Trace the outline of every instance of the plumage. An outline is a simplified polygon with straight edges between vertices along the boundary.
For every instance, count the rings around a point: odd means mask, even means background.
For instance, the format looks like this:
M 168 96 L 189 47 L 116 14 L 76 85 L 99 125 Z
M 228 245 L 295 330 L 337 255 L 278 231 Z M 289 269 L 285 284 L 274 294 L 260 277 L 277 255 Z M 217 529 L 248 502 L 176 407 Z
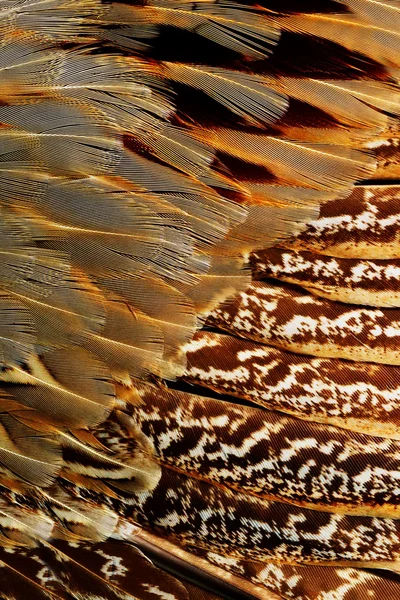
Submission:
M 382 260 L 397 259 L 400 255 L 397 238 L 398 204 L 399 187 L 395 185 L 379 185 L 375 186 L 358 186 L 349 197 L 322 205 L 319 219 L 308 224 L 307 230 L 290 242 L 290 248 L 307 250 L 333 257 L 359 259 L 375 259 Z
M 222 394 L 227 393 L 262 406 L 291 414 L 299 418 L 329 424 L 386 437 L 398 438 L 398 390 L 397 367 L 365 362 L 353 363 L 346 360 L 325 358 L 302 355 L 227 335 L 200 331 L 187 346 L 188 365 L 183 377 L 187 381 L 205 386 Z
M 300 421 L 277 412 L 225 403 L 220 400 L 177 391 L 173 392 L 144 384 L 138 390 L 142 402 L 133 409 L 132 418 L 153 443 L 157 453 L 165 465 L 207 480 L 261 497 L 278 499 L 320 510 L 353 514 L 396 515 L 396 499 L 397 479 L 390 480 L 389 472 L 395 474 L 396 468 L 388 465 L 398 457 L 397 442 L 333 427 L 322 426 L 314 422 Z M 374 480 L 363 483 L 360 468 L 370 470 Z M 369 455 L 368 468 L 359 457 Z M 389 506 L 391 501 L 393 505 L 391 514 Z M 376 459 L 380 464 L 373 464 Z
M 358 12 L 354 14 L 346 15 L 307 15 L 284 17 L 277 22 L 284 29 L 324 38 L 328 40 L 342 45 L 351 51 L 359 51 L 360 43 L 367 44 L 369 56 L 378 62 L 391 67 L 399 67 L 399 62 L 397 50 L 399 40 L 399 34 L 394 22 L 389 26 L 383 26 L 375 19 L 367 19 L 367 23 Z M 366 1 L 361 4 L 367 5 Z
M 398 349 L 399 322 L 400 314 L 397 309 L 373 308 L 365 306 L 355 306 L 326 300 L 293 286 L 284 286 L 263 282 L 255 282 L 233 300 L 230 300 L 216 308 L 207 318 L 206 325 L 282 349 L 313 356 L 332 358 L 343 358 L 355 361 L 381 363 L 388 365 L 398 365 L 400 360 Z
M 315 256 L 307 251 L 296 251 L 274 248 L 265 252 L 255 253 L 252 258 L 256 277 L 275 277 L 287 282 L 302 285 L 317 295 L 349 304 L 356 303 L 362 305 L 378 307 L 399 307 L 400 299 L 396 290 L 400 264 L 398 259 L 385 260 L 373 259 L 334 258 L 322 255 Z
M 101 600 L 334 600 L 397 599 L 399 592 L 400 531 L 399 508 L 399 272 L 399 6 L 395 0 L 280 1 L 226 0 L 0 0 L 0 598 L 7 600 Z

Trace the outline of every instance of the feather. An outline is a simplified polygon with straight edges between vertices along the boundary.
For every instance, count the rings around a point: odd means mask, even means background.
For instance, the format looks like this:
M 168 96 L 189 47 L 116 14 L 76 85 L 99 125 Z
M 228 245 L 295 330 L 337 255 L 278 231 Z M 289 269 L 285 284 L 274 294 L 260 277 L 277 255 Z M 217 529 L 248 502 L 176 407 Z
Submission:
M 239 207 L 225 201 L 212 190 L 203 184 L 165 167 L 154 163 L 136 154 L 130 153 L 125 153 L 118 167 L 118 175 L 132 181 L 135 187 L 133 191 L 144 191 L 159 195 L 183 214 L 185 219 L 197 234 L 195 238 L 197 243 L 203 247 L 222 239 L 226 233 L 230 224 L 240 222 L 245 218 L 246 214 L 244 210 Z
M 42 247 L 48 245 L 62 253 L 69 254 L 73 262 L 94 278 L 110 276 L 114 277 L 142 274 L 149 270 L 154 275 L 169 277 L 172 270 L 175 278 L 191 283 L 196 268 L 193 262 L 193 243 L 190 232 L 183 222 L 176 221 L 170 224 L 175 227 L 175 235 L 171 237 L 168 223 L 154 211 L 171 210 L 173 219 L 173 207 L 157 202 L 156 198 L 147 198 L 145 194 L 134 194 L 127 191 L 114 189 L 98 181 L 87 178 L 71 181 L 49 180 L 46 191 L 42 196 L 29 198 L 17 207 L 26 214 L 29 206 L 32 211 L 29 225 Z M 199 270 L 205 270 L 208 266 L 199 264 Z M 88 247 L 81 247 L 85 242 Z
M 398 597 L 399 589 L 399 582 L 391 577 L 390 571 L 377 571 L 340 567 L 331 567 L 308 565 L 298 566 L 255 562 L 229 558 L 210 552 L 205 554 L 207 558 L 212 564 L 220 565 L 229 572 L 245 578 L 258 586 L 265 586 L 263 594 L 274 593 L 279 594 L 279 598 L 301 598 L 301 600 L 324 600 L 327 594 L 336 594 L 340 599 L 340 595 L 351 593 L 360 598 L 371 596 L 377 598 L 384 593 L 388 599 L 394 600 Z
M 363 307 L 346 305 L 322 299 L 294 287 L 275 285 L 264 281 L 253 284 L 239 295 L 216 308 L 207 318 L 206 326 L 229 332 L 234 335 L 250 339 L 289 351 L 323 357 L 343 358 L 348 360 L 396 365 L 400 365 L 399 343 L 400 326 L 399 328 L 400 312 L 396 309 L 374 309 Z
M 163 356 L 165 360 L 174 359 L 181 347 L 193 334 L 196 324 L 193 304 L 188 297 L 171 286 L 157 279 L 148 277 L 144 278 L 138 277 L 130 281 L 122 280 L 103 280 L 101 285 L 126 300 L 131 305 L 152 319 L 161 331 L 164 337 L 164 352 Z
M 69 104 L 58 104 L 54 102 L 45 102 L 38 105 L 34 104 L 21 106 L 0 106 L 0 122 L 17 128 L 11 132 L 7 129 L 6 133 L 0 132 L 12 143 L 15 137 L 17 144 L 20 139 L 29 141 L 30 145 L 35 144 L 36 148 L 22 154 L 22 159 L 31 160 L 50 167 L 61 173 L 84 173 L 90 171 L 97 174 L 105 171 L 111 167 L 117 158 L 120 145 L 111 135 L 110 124 L 106 123 L 104 118 L 77 105 Z
M 300 32 L 309 35 L 321 37 L 342 45 L 352 51 L 362 53 L 378 62 L 391 67 L 399 67 L 398 53 L 395 49 L 399 47 L 400 35 L 392 23 L 388 28 L 377 25 L 370 25 L 353 15 L 326 15 L 314 14 L 312 15 L 296 15 L 279 19 L 278 24 L 284 30 Z
M 366 155 L 344 147 L 323 144 L 303 143 L 267 136 L 256 135 L 251 133 L 220 129 L 215 132 L 201 132 L 197 134 L 199 138 L 211 142 L 222 152 L 233 154 L 237 157 L 249 163 L 255 163 L 268 169 L 283 183 L 288 183 L 295 186 L 305 186 L 315 189 L 340 189 L 346 186 L 350 180 L 368 176 L 374 169 L 374 162 Z
M 20 481 L 24 481 L 39 487 L 50 485 L 53 480 L 58 473 L 62 463 L 61 447 L 55 433 L 45 434 L 31 426 L 24 425 L 20 420 L 22 416 L 26 414 L 32 425 L 34 417 L 38 418 L 38 413 L 27 410 L 25 406 L 14 402 L 2 392 L 0 423 L 0 461 L 9 477 L 17 477 Z
M 167 2 L 161 0 L 157 2 L 146 2 L 140 7 L 134 5 L 129 7 L 115 3 L 107 15 L 108 21 L 113 24 L 121 24 L 128 30 L 123 34 L 129 38 L 129 25 L 134 24 L 132 31 L 133 39 L 138 29 L 140 37 L 145 37 L 147 27 L 149 38 L 154 37 L 160 26 L 187 30 L 202 38 L 209 40 L 217 46 L 222 46 L 236 53 L 255 59 L 261 59 L 268 55 L 279 38 L 279 30 L 273 22 L 268 23 L 264 15 L 259 15 L 246 10 L 245 6 L 239 4 L 217 3 L 212 0 L 195 4 L 191 2 L 181 1 Z
M 299 79 L 284 77 L 279 82 L 285 92 L 296 99 L 312 105 L 331 115 L 337 120 L 352 127 L 385 127 L 388 121 L 387 117 L 376 109 L 385 110 L 390 113 L 398 114 L 400 108 L 395 86 L 384 83 L 366 81 L 321 80 L 306 78 Z
M 344 0 L 344 3 L 355 13 L 361 16 L 366 21 L 374 25 L 380 26 L 386 29 L 390 29 L 392 27 L 395 29 L 400 27 L 400 11 L 397 2 L 390 0 L 380 1 L 382 0 Z
M 171 98 L 172 94 L 166 82 L 157 76 L 157 69 L 138 59 L 112 55 L 98 56 L 82 51 L 63 53 L 62 60 L 62 67 L 51 85 L 47 85 L 47 89 L 54 95 L 66 99 L 70 98 L 85 102 L 100 110 L 113 120 L 116 128 L 132 132 L 158 128 L 173 112 L 174 108 Z
M 34 101 L 36 94 L 39 99 L 45 94 L 44 87 L 48 80 L 56 76 L 57 72 L 58 62 L 61 58 L 61 53 L 53 48 L 49 42 L 40 42 L 27 37 L 25 39 L 18 35 L 11 35 L 4 39 L 1 49 L 0 69 L 2 74 L 2 79 L 0 89 L 0 96 L 3 102 L 10 104 L 16 104 Z
M 349 197 L 350 191 L 346 189 L 341 192 L 337 190 L 316 190 L 306 187 L 299 187 L 283 186 L 265 183 L 253 182 L 246 182 L 246 187 L 251 193 L 251 203 L 285 208 L 290 206 L 302 208 L 306 210 L 322 211 L 324 204 L 330 200 L 339 200 Z M 292 239 L 297 239 L 298 235 Z
M 34 353 L 34 345 L 36 340 L 33 320 L 29 311 L 27 310 L 10 295 L 3 293 L 0 297 L 0 362 L 3 366 L 12 363 L 20 365 L 28 360 Z
M 302 249 L 326 255 L 340 258 L 389 260 L 400 258 L 400 252 L 398 238 L 398 222 L 400 218 L 398 207 L 399 187 L 389 185 L 383 186 L 358 186 L 349 198 L 328 203 L 322 206 L 319 220 L 309 222 L 305 231 L 288 242 L 288 247 L 300 250 Z
M 223 255 L 248 255 L 251 251 L 261 247 L 266 247 L 276 244 L 278 240 L 282 240 L 304 229 L 304 224 L 318 214 L 318 207 L 314 206 L 296 205 L 288 200 L 280 204 L 266 206 L 254 205 L 247 205 L 248 215 L 244 223 L 232 228 L 228 236 L 217 247 L 219 252 Z
M 250 279 L 250 275 L 249 270 L 245 268 L 244 261 L 241 257 L 233 256 L 217 256 L 212 257 L 211 265 L 206 274 L 201 277 L 198 283 L 189 289 L 182 289 L 190 298 L 193 302 L 198 315 L 206 315 L 221 302 L 222 297 L 228 298 L 232 296 L 241 289 L 246 289 Z
M 102 5 L 96 0 L 80 0 L 79 5 L 72 0 L 1 0 L 0 9 L 2 29 L 1 33 L 20 30 L 31 31 L 48 38 L 55 40 L 65 40 L 86 41 L 93 39 L 97 32 L 96 22 L 102 11 Z
M 355 303 L 378 307 L 399 307 L 400 299 L 396 291 L 398 274 L 400 265 L 398 259 L 386 260 L 366 260 L 335 258 L 320 255 L 315 260 L 309 252 L 299 252 L 275 248 L 265 252 L 253 254 L 252 263 L 257 278 L 270 277 L 276 277 L 282 280 L 301 285 L 316 295 L 351 304 Z
M 87 278 L 83 273 L 75 271 L 59 283 L 56 288 L 47 286 L 41 295 L 33 294 L 31 288 L 23 294 L 14 292 L 12 296 L 15 305 L 19 304 L 27 310 L 33 322 L 37 341 L 46 346 L 65 346 L 82 343 L 90 333 L 96 333 L 103 328 L 105 317 L 104 300 L 100 292 Z
M 374 435 L 399 439 L 397 420 L 399 390 L 396 367 L 369 363 L 352 363 L 345 360 L 307 357 L 231 336 L 208 332 L 199 332 L 186 346 L 188 365 L 184 375 L 186 381 L 204 386 L 221 393 L 227 393 L 270 409 L 277 410 L 308 420 L 329 424 Z
M 278 600 L 275 594 L 266 595 L 265 589 L 253 584 L 239 576 L 230 573 L 207 560 L 201 557 L 202 552 L 198 549 L 196 554 L 187 551 L 169 540 L 154 533 L 137 527 L 133 537 L 134 543 L 155 561 L 160 563 L 164 560 L 164 565 L 168 564 L 168 568 L 183 582 L 190 593 L 190 600 L 219 600 L 223 598 L 240 596 L 244 600 L 252 600 L 256 598 L 263 600 Z M 195 589 L 189 582 L 201 581 L 203 587 Z M 210 591 L 214 592 L 210 596 Z
M 62 475 L 66 481 L 84 481 L 103 484 L 103 489 L 109 489 L 126 493 L 146 491 L 155 487 L 160 479 L 160 469 L 153 457 L 153 449 L 151 444 L 125 415 L 117 413 L 111 416 L 98 431 L 99 441 L 109 442 L 109 447 L 103 444 L 103 449 L 99 450 L 81 442 L 77 437 L 67 434 L 63 434 L 62 441 L 64 464 Z M 112 490 L 108 495 L 113 496 Z
M 53 485 L 45 490 L 29 491 L 24 500 L 20 501 L 20 505 L 28 504 L 37 506 L 53 520 L 54 524 L 52 535 L 53 539 L 68 541 L 75 544 L 84 541 L 102 542 L 114 535 L 118 525 L 118 516 L 112 511 L 102 507 L 98 507 L 89 502 L 84 504 L 73 499 L 67 493 Z
M 398 442 L 296 419 L 279 413 L 240 405 L 203 396 L 165 389 L 136 382 L 135 386 L 140 400 L 132 409 L 132 418 L 154 445 L 156 454 L 162 464 L 200 479 L 256 496 L 281 501 L 322 511 L 396 518 L 398 514 L 397 498 Z M 360 457 L 368 456 L 368 468 Z
M 12 384 L 10 391 L 12 397 L 26 406 L 36 409 L 45 415 L 51 421 L 67 427 L 79 427 L 85 425 L 93 425 L 106 418 L 110 411 L 114 400 L 114 393 L 112 384 L 107 380 L 107 371 L 104 366 L 85 350 L 76 348 L 72 351 L 68 349 L 57 349 L 42 354 L 41 359 L 35 358 L 28 364 L 28 370 L 15 366 L 3 371 L 0 375 L 0 382 Z
M 267 87 L 264 79 L 251 74 L 238 72 L 215 68 L 173 63 L 166 63 L 162 65 L 166 78 L 197 89 L 207 94 L 239 117 L 248 125 L 258 126 L 278 120 L 285 112 L 288 104 L 285 95 Z
M 7 290 L 23 294 L 30 294 L 37 299 L 47 295 L 68 277 L 69 264 L 65 256 L 58 252 L 41 249 L 35 246 L 31 237 L 20 221 L 12 215 L 4 214 L 0 227 L 1 234 L 0 245 L 0 269 L 3 285 Z
M 152 372 L 159 372 L 165 347 L 166 337 L 157 323 L 139 310 L 121 302 L 108 302 L 106 305 L 105 324 L 102 330 L 93 333 L 87 338 L 85 346 L 104 360 L 110 365 L 114 376 L 121 375 L 126 371 L 133 376 L 139 377 Z
M 81 569 L 83 578 L 85 577 L 85 571 L 91 573 L 91 578 L 86 585 L 89 593 L 93 593 L 93 581 L 95 577 L 103 580 L 102 585 L 108 584 L 108 586 L 125 591 L 124 597 L 145 600 L 153 600 L 164 595 L 172 600 L 186 600 L 187 596 L 184 587 L 175 579 L 160 571 L 139 551 L 132 544 L 110 541 L 101 544 L 88 546 L 77 549 L 71 544 L 57 544 L 57 549 L 62 551 L 65 555 L 74 561 L 76 565 L 82 565 L 85 570 Z M 55 563 L 48 561 L 53 567 L 55 573 L 60 572 Z M 137 569 L 132 573 L 131 564 L 135 564 Z M 72 588 L 76 583 L 71 580 L 70 584 Z M 116 598 L 122 597 L 116 594 Z
M 212 171 L 211 168 L 214 158 L 214 153 L 209 146 L 203 144 L 177 128 L 167 125 L 155 131 L 139 132 L 134 138 L 130 138 L 130 147 L 136 143 L 140 146 L 144 146 L 148 152 L 155 157 L 161 159 L 164 163 L 172 165 L 181 171 L 198 179 L 207 185 L 233 188 L 232 184 L 230 185 L 221 177 L 217 173 Z
M 204 481 L 164 468 L 160 483 L 152 492 L 133 495 L 128 514 L 141 524 L 153 527 L 156 531 L 177 541 L 189 549 L 200 548 L 230 557 L 245 558 L 249 560 L 294 564 L 315 564 L 357 566 L 365 566 L 366 562 L 377 568 L 386 567 L 398 559 L 398 520 L 343 515 L 300 508 L 286 503 L 272 502 L 210 484 Z
M 157 71 L 142 61 L 113 55 L 99 57 L 81 50 L 69 51 L 57 50 L 48 42 L 16 35 L 4 40 L 7 44 L 2 50 L 0 66 L 3 76 L 0 91 L 0 97 L 9 104 L 27 104 L 53 98 L 60 100 L 73 100 L 90 105 L 95 109 L 100 110 L 112 120 L 115 128 L 131 131 L 145 131 L 149 128 L 156 130 L 174 112 L 169 88 L 157 75 Z
M 46 596 L 38 596 L 38 598 L 75 598 L 85 593 L 86 597 L 100 597 L 109 600 L 154 600 L 163 595 L 174 600 L 187 600 L 187 595 L 183 586 L 173 578 L 159 570 L 132 545 L 114 541 L 101 543 L 88 547 L 74 548 L 74 544 L 59 541 L 51 546 L 43 544 L 33 549 L 18 549 L 14 555 L 2 555 L 2 560 L 11 572 L 23 564 L 30 575 L 30 584 L 34 591 L 38 589 L 45 590 Z M 132 563 L 138 566 L 141 578 L 132 576 L 132 571 L 130 567 Z M 21 589 L 16 587 L 17 593 Z

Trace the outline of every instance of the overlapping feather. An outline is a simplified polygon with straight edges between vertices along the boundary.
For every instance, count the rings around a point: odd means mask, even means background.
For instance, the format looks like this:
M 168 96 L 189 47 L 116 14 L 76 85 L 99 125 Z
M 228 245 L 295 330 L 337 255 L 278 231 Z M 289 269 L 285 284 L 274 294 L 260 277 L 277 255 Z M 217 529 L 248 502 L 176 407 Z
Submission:
M 320 204 L 332 200 L 340 205 L 333 219 L 347 220 L 339 208 L 358 195 L 349 196 L 355 180 L 377 176 L 396 175 L 397 158 L 384 152 L 389 137 L 392 151 L 398 140 L 397 6 L 372 0 L 313 3 L 300 7 L 299 3 L 149 0 L 127 4 L 94 0 L 0 0 L 0 190 L 1 212 L 0 273 L 0 533 L 2 544 L 0 598 L 113 598 L 214 600 L 220 596 L 173 578 L 153 566 L 129 544 L 135 522 L 155 529 L 159 546 L 165 535 L 203 556 L 203 565 L 217 564 L 243 578 L 232 580 L 228 591 L 313 600 L 350 590 L 360 600 L 369 592 L 395 598 L 397 586 L 379 573 L 371 575 L 359 567 L 394 567 L 399 555 L 397 509 L 398 437 L 396 348 L 376 364 L 353 365 L 337 340 L 338 358 L 332 356 L 334 341 L 321 346 L 318 359 L 302 337 L 295 338 L 261 327 L 272 311 L 267 301 L 254 324 L 256 310 L 248 306 L 253 328 L 237 320 L 240 304 L 216 306 L 238 292 L 247 300 L 250 272 L 244 261 L 252 251 L 255 271 L 324 291 L 326 265 L 335 260 L 354 260 L 357 273 L 367 259 L 369 269 L 396 269 L 397 233 L 392 231 L 379 256 L 374 250 L 388 229 L 377 219 L 375 235 L 356 241 L 354 257 L 342 249 L 355 241 L 351 230 L 343 242 L 318 214 Z M 185 394 L 161 382 L 184 374 L 186 380 L 301 417 Z M 314 299 L 305 292 L 276 288 L 281 297 L 322 307 L 325 317 L 342 318 L 347 309 Z M 300 256 L 306 251 L 310 265 L 309 285 L 304 277 L 277 268 L 277 255 Z M 396 327 L 393 313 L 356 308 L 359 320 L 374 315 L 385 328 Z M 335 298 L 354 301 L 354 288 L 346 292 L 344 263 Z M 214 308 L 208 323 L 234 335 L 194 331 Z M 378 304 L 393 305 L 394 291 L 384 279 Z M 364 206 L 368 216 L 385 199 Z M 321 561 L 328 571 L 327 583 L 321 581 Z M 358 359 L 375 360 L 359 350 Z M 252 295 L 266 287 L 253 285 Z

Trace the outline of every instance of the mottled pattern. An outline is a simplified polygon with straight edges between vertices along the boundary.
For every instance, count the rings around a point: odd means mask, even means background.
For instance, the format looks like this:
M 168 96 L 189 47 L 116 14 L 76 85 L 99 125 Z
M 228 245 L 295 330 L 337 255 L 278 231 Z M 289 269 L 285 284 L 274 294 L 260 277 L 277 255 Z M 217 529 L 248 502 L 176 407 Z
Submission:
M 155 491 L 133 495 L 131 505 L 125 508 L 127 515 L 143 524 L 156 528 L 159 533 L 171 536 L 188 547 L 198 547 L 221 554 L 254 560 L 296 563 L 325 562 L 354 563 L 368 561 L 373 566 L 384 566 L 387 561 L 400 559 L 400 520 L 334 514 L 301 508 L 285 503 L 271 502 L 235 491 L 214 486 L 206 482 L 166 469 Z
M 349 600 L 355 598 L 377 600 L 398 600 L 400 593 L 400 580 L 390 580 L 391 573 L 387 572 L 387 577 L 383 570 L 379 574 L 359 569 L 339 567 L 321 567 L 312 565 L 302 566 L 252 562 L 219 555 L 211 552 L 205 552 L 204 554 L 210 562 L 223 568 L 230 572 L 246 578 L 256 584 L 283 595 L 285 598 L 299 600 Z
M 400 560 L 399 477 L 400 443 L 385 436 L 400 437 L 398 406 L 400 383 L 395 367 L 305 356 L 224 335 L 195 334 L 214 307 L 243 290 L 253 276 L 248 261 L 252 251 L 272 247 L 303 231 L 325 201 L 347 198 L 356 183 L 396 171 L 398 43 L 392 0 L 199 0 L 0 0 L 0 600 L 221 600 L 217 594 L 199 590 L 201 579 L 195 553 L 202 549 L 209 559 L 202 571 L 211 578 L 213 563 L 226 560 L 226 580 L 232 565 L 241 570 L 225 597 L 264 600 L 303 594 L 295 566 L 317 564 L 304 589 L 320 588 L 322 600 L 364 600 L 373 587 L 351 585 L 347 599 L 340 597 L 337 577 L 323 579 L 322 566 L 385 568 Z M 381 265 L 374 254 L 369 262 L 300 255 L 273 249 L 259 258 L 259 276 L 286 277 L 343 301 L 397 303 L 400 257 Z M 364 333 L 378 338 L 377 353 L 395 328 L 396 319 L 372 318 L 361 308 L 357 317 L 331 316 Z M 396 245 L 399 235 L 368 206 L 356 223 L 376 217 L 375 235 Z M 165 542 L 184 548 L 194 576 L 187 587 L 179 555 L 170 552 Z M 293 299 L 281 309 L 289 314 L 276 327 L 291 328 L 297 315 Z M 192 382 L 202 385 L 207 397 L 202 399 L 172 391 L 191 388 Z M 243 405 L 213 400 L 220 391 L 245 399 Z M 251 305 L 243 326 L 251 328 L 258 311 Z M 190 352 L 186 383 L 179 379 L 186 367 L 185 351 Z M 314 330 L 322 333 L 323 308 Z M 340 347 L 340 333 L 326 333 Z M 391 587 L 376 589 L 389 599 Z M 154 543 L 143 543 L 150 530 Z
M 374 179 L 382 180 L 382 179 L 398 181 L 400 177 L 400 161 L 399 156 L 400 140 L 399 121 L 398 119 L 393 122 L 393 125 L 385 135 L 378 137 L 366 145 L 367 148 L 373 151 L 377 161 L 377 169 L 374 175 Z
M 267 408 L 283 411 L 304 419 L 327 423 L 375 435 L 392 437 L 400 440 L 400 384 L 398 368 L 394 366 L 376 365 L 369 363 L 353 363 L 339 360 L 307 357 L 226 335 L 201 331 L 187 347 L 188 366 L 184 377 L 187 381 L 208 387 L 218 392 L 225 393 L 254 402 Z
M 196 547 L 222 554 L 250 560 L 292 563 L 314 563 L 358 565 L 367 561 L 371 568 L 388 566 L 388 561 L 400 560 L 400 519 L 345 515 L 312 510 L 285 503 L 269 501 L 212 484 L 164 467 L 161 480 L 154 490 L 137 494 L 122 495 L 114 499 L 88 487 L 67 485 L 70 492 L 77 498 L 95 501 L 100 505 L 110 505 L 122 517 L 132 520 L 180 543 L 191 550 Z
M 363 304 L 380 307 L 400 307 L 400 292 L 398 283 L 400 276 L 400 260 L 366 260 L 335 258 L 306 252 L 298 252 L 276 248 L 270 248 L 253 254 L 251 260 L 253 271 L 256 278 L 274 277 L 284 281 L 301 285 L 318 295 L 343 302 L 354 304 Z
M 338 357 L 346 359 L 400 365 L 400 309 L 375 309 L 341 304 L 316 297 L 295 287 L 264 282 L 255 282 L 247 290 L 240 293 L 234 300 L 221 305 L 211 313 L 207 320 L 206 325 L 228 331 L 235 335 L 248 338 L 295 352 L 325 357 Z
M 0 569 L 1 583 L 0 598 L 21 600 L 25 598 L 61 598 L 65 599 L 82 598 L 89 600 L 189 600 L 185 587 L 169 575 L 159 570 L 141 553 L 134 546 L 114 540 L 100 544 L 79 545 L 58 541 L 51 544 L 39 544 L 35 549 L 19 548 L 9 551 L 0 548 Z M 31 581 L 19 581 L 14 570 L 22 570 Z M 11 594 L 4 597 L 4 592 Z M 38 595 L 41 589 L 43 595 Z
M 335 200 L 322 205 L 320 215 L 318 219 L 307 224 L 306 230 L 285 243 L 286 247 L 299 250 L 306 250 L 341 258 L 383 259 L 400 258 L 400 186 L 358 186 L 348 198 Z
M 190 394 L 162 389 L 143 384 L 137 387 L 143 403 L 132 408 L 132 416 L 153 443 L 157 454 L 164 463 L 196 476 L 246 492 L 306 505 L 324 510 L 396 517 L 399 511 L 400 483 L 400 442 L 358 434 L 340 429 L 298 420 L 275 412 L 252 408 Z

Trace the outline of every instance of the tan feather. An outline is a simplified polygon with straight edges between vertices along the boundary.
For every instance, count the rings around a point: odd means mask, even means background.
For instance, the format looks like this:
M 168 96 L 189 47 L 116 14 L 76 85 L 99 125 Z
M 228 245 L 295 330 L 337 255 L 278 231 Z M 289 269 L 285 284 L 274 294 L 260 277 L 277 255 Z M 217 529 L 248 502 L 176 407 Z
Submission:
M 28 370 L 16 366 L 3 371 L 0 375 L 0 380 L 4 383 L 14 384 L 10 389 L 11 396 L 28 407 L 34 408 L 46 415 L 50 421 L 63 427 L 77 427 L 87 425 L 93 425 L 106 418 L 110 411 L 114 401 L 113 387 L 107 379 L 107 369 L 84 349 L 64 349 L 53 350 L 41 356 L 41 360 L 33 357 L 28 364 Z
M 268 55 L 279 38 L 279 30 L 272 20 L 268 23 L 264 15 L 249 12 L 243 6 L 227 5 L 220 6 L 211 0 L 194 6 L 184 1 L 165 2 L 161 0 L 158 2 L 152 2 L 142 7 L 130 6 L 114 3 L 107 16 L 110 23 L 127 25 L 131 24 L 138 28 L 148 27 L 150 36 L 155 36 L 154 26 L 166 25 L 195 32 L 197 36 L 201 36 L 233 51 L 254 59 L 261 59 Z
M 345 4 L 354 12 L 362 17 L 366 21 L 374 25 L 378 25 L 384 28 L 398 30 L 400 26 L 400 10 L 397 2 L 392 0 L 345 0 Z
M 400 35 L 393 23 L 389 26 L 370 25 L 354 15 L 335 15 L 314 14 L 310 15 L 304 15 L 284 17 L 277 21 L 283 30 L 299 32 L 309 35 L 321 37 L 341 45 L 352 51 L 363 53 L 374 60 L 390 67 L 399 67 L 399 61 L 397 49 L 400 41 Z
M 257 135 L 250 133 L 221 129 L 214 132 L 201 131 L 197 134 L 200 139 L 206 140 L 216 146 L 220 151 L 232 154 L 249 163 L 255 163 L 268 169 L 283 183 L 288 183 L 294 186 L 307 186 L 313 189 L 340 189 L 346 186 L 350 181 L 372 173 L 375 167 L 374 161 L 366 155 L 341 146 L 297 142 L 275 137 Z
M 286 96 L 268 87 L 268 81 L 261 77 L 251 74 L 201 66 L 172 63 L 164 63 L 162 67 L 166 77 L 174 81 L 185 84 L 202 91 L 240 117 L 248 124 L 257 126 L 276 121 L 285 113 L 288 105 Z

